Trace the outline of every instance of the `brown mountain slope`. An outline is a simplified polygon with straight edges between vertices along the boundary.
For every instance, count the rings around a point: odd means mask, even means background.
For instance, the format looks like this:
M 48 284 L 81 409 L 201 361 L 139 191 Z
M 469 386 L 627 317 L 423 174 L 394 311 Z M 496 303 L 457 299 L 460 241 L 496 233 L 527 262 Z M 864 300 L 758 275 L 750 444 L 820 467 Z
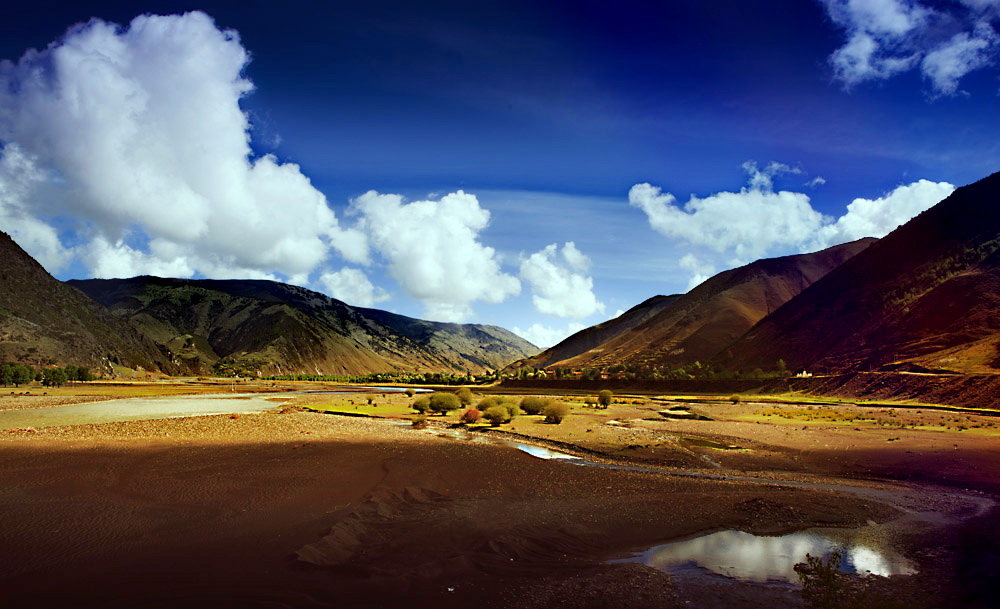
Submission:
M 543 368 L 550 365 L 556 365 L 596 348 L 625 332 L 643 323 L 669 306 L 681 296 L 679 295 L 664 296 L 658 295 L 646 300 L 617 317 L 582 330 L 568 337 L 556 345 L 533 357 L 517 363 L 517 367 L 528 366 L 535 368 Z
M 580 367 L 603 367 L 617 364 L 669 366 L 709 360 L 737 339 L 757 322 L 823 276 L 872 244 L 874 239 L 865 239 L 813 253 L 760 260 L 745 266 L 718 274 L 672 302 L 654 315 L 590 350 L 549 365 Z
M 865 370 L 887 366 L 891 368 L 942 368 L 966 372 L 990 372 L 1000 367 L 1000 211 L 1000 173 L 957 190 L 948 198 L 906 223 L 808 289 L 759 324 L 719 359 L 729 367 L 752 367 L 781 357 L 797 368 L 824 370 Z
M 40 367 L 52 365 L 84 365 L 102 373 L 112 373 L 111 362 L 131 368 L 171 370 L 169 360 L 156 345 L 129 324 L 112 316 L 101 306 L 76 289 L 55 279 L 5 233 L 0 234 L 0 361 L 10 361 Z
M 80 289 L 109 308 L 115 315 L 133 321 L 191 371 L 206 371 L 222 358 L 239 360 L 245 368 L 265 373 L 347 375 L 394 371 L 484 372 L 537 352 L 537 348 L 508 331 L 493 326 L 449 324 L 421 321 L 381 311 L 357 308 L 304 288 L 269 281 L 247 280 L 197 280 L 165 279 L 147 276 L 128 279 L 71 281 Z

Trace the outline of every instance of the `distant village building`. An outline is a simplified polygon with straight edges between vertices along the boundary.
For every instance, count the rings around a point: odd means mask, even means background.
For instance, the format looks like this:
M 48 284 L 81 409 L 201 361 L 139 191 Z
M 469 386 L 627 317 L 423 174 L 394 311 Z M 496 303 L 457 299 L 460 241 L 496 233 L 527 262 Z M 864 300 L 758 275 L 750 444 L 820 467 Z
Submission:
M 811 377 L 814 375 L 813 374 L 804 370 L 796 374 L 795 373 L 795 378 L 806 378 Z

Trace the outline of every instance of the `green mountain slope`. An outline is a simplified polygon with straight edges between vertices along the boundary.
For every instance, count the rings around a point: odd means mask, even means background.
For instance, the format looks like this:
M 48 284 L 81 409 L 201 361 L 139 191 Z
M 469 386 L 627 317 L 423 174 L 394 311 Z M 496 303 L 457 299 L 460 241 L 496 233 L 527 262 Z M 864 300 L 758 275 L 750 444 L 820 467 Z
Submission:
M 96 372 L 112 373 L 111 363 L 135 369 L 171 371 L 172 367 L 165 353 L 129 323 L 111 315 L 101 306 L 78 290 L 55 279 L 5 233 L 0 234 L 0 361 L 10 361 L 39 367 L 53 365 L 86 365 Z
M 116 316 L 133 321 L 191 371 L 207 370 L 222 358 L 239 360 L 262 373 L 348 375 L 392 371 L 484 372 L 538 351 L 530 343 L 497 327 L 428 322 L 370 309 L 355 308 L 324 295 L 300 287 L 260 280 L 195 280 L 165 279 L 145 276 L 129 279 L 71 281 L 74 285 L 105 306 Z

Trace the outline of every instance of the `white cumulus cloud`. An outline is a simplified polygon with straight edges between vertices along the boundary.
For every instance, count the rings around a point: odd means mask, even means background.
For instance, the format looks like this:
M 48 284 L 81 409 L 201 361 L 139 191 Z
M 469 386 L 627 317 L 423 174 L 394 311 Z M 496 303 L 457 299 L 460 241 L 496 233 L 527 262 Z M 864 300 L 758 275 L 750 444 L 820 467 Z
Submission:
M 531 286 L 533 294 L 532 299 L 535 309 L 539 312 L 560 317 L 582 318 L 605 310 L 604 304 L 598 301 L 593 291 L 593 280 L 587 273 L 591 261 L 577 249 L 574 242 L 566 242 L 560 250 L 556 244 L 552 244 L 522 260 L 520 268 L 520 276 Z
M 847 205 L 847 212 L 832 223 L 827 224 L 818 231 L 812 245 L 816 250 L 866 237 L 882 237 L 915 216 L 949 196 L 956 189 L 952 184 L 945 182 L 934 182 L 923 179 L 910 184 L 899 186 L 889 193 L 876 199 L 857 198 Z
M 73 252 L 62 245 L 56 230 L 51 226 L 33 215 L 33 211 L 26 204 L 27 195 L 45 180 L 44 175 L 17 144 L 8 144 L 0 157 L 0 227 L 7 231 L 16 242 L 47 269 L 57 271 L 65 267 L 72 260 Z
M 629 204 L 644 211 L 652 228 L 666 236 L 682 239 L 694 245 L 706 246 L 718 253 L 731 252 L 737 260 L 748 261 L 759 258 L 772 249 L 782 246 L 794 246 L 801 243 L 822 225 L 822 215 L 811 207 L 808 195 L 787 191 L 773 192 L 771 180 L 781 166 L 773 164 L 761 172 L 754 164 L 746 164 L 745 168 L 749 175 L 749 185 L 738 192 L 720 192 L 705 198 L 693 196 L 681 207 L 677 205 L 675 196 L 647 183 L 634 185 L 629 192 Z
M 249 121 L 239 102 L 254 86 L 242 73 L 249 57 L 234 30 L 221 30 L 202 12 L 171 16 L 139 16 L 125 28 L 96 19 L 70 29 L 62 39 L 41 51 L 30 50 L 17 62 L 0 62 L 0 139 L 4 161 L 14 153 L 29 158 L 42 178 L 21 191 L 2 173 L 5 218 L 17 209 L 38 219 L 72 218 L 80 243 L 74 250 L 97 276 L 126 275 L 155 270 L 183 276 L 268 276 L 278 272 L 299 283 L 329 257 L 332 248 L 354 263 L 368 260 L 365 235 L 342 227 L 324 197 L 294 163 L 282 163 L 271 155 L 255 158 L 249 146 Z
M 472 302 L 498 303 L 520 292 L 520 283 L 517 278 L 502 272 L 496 250 L 479 242 L 478 235 L 489 224 L 490 212 L 481 207 L 476 197 L 461 190 L 441 197 L 438 201 L 429 200 L 405 202 L 402 196 L 369 191 L 352 202 L 351 212 L 358 216 L 358 227 L 368 235 L 372 248 L 386 260 L 390 274 L 408 294 L 424 304 L 429 317 L 436 320 L 459 322 L 472 318 Z
M 560 342 L 564 339 L 586 328 L 586 324 L 574 322 L 570 322 L 565 328 L 553 327 L 538 323 L 534 323 L 525 330 L 515 326 L 511 331 L 520 336 L 540 348 L 546 349 Z
M 715 274 L 715 269 L 714 265 L 702 262 L 692 253 L 687 253 L 678 261 L 678 265 L 682 268 L 689 271 L 691 275 L 686 289 L 689 291 L 704 282 Z
M 918 68 L 929 83 L 934 95 L 953 95 L 957 93 L 960 79 L 969 73 L 995 64 L 1000 40 L 994 26 L 1000 16 L 1000 3 L 993 0 L 965 0 L 949 3 L 933 3 L 920 0 L 820 0 L 831 18 L 846 34 L 847 40 L 844 45 L 832 53 L 830 60 L 836 76 L 849 87 L 865 81 L 886 79 L 903 72 Z
M 691 273 L 688 289 L 695 287 L 713 274 L 718 267 L 731 268 L 766 256 L 813 251 L 866 237 L 882 237 L 913 217 L 949 196 L 956 189 L 951 183 L 922 180 L 898 187 L 881 197 L 874 199 L 857 198 L 848 205 L 845 213 L 837 218 L 826 216 L 814 209 L 807 194 L 787 191 L 774 192 L 773 176 L 787 171 L 786 166 L 773 163 L 763 170 L 758 170 L 756 165 L 749 163 L 744 166 L 748 173 L 748 185 L 737 192 L 720 192 L 704 198 L 693 196 L 681 207 L 673 195 L 647 183 L 634 185 L 629 193 L 630 204 L 644 211 L 651 227 L 662 235 L 685 242 L 693 249 L 678 259 L 678 265 Z
M 373 285 L 361 270 L 347 267 L 343 267 L 340 271 L 323 273 L 319 279 L 319 283 L 324 287 L 327 294 L 348 304 L 363 307 L 371 307 L 390 298 L 389 294 L 383 289 Z

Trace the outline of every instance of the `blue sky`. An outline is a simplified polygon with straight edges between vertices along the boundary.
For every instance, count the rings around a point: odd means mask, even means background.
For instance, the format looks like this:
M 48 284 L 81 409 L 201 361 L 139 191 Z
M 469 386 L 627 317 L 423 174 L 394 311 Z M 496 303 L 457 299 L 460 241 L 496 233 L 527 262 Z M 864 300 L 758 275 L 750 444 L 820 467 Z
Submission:
M 961 186 L 998 170 L 998 1 L 848 0 L 766 2 L 640 2 L 98 3 L 42 3 L 16 8 L 0 29 L 0 188 L 0 225 L 59 278 L 146 274 L 200 277 L 266 277 L 298 283 L 348 301 L 424 318 L 490 323 L 517 330 L 542 346 L 658 294 L 682 292 L 709 275 L 760 257 L 797 253 L 886 232 Z

